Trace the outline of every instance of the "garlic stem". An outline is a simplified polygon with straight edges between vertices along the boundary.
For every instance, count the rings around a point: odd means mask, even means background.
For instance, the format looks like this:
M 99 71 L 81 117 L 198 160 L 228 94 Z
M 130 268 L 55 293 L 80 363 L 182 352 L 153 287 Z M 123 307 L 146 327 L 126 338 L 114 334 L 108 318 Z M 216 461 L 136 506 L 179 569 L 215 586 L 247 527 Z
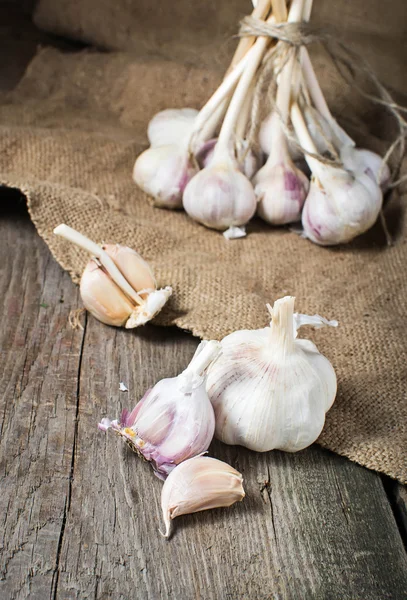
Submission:
M 225 116 L 214 153 L 214 160 L 220 158 L 229 153 L 229 149 L 230 141 L 233 137 L 234 129 L 249 88 L 269 42 L 268 37 L 259 37 L 250 51 L 246 54 L 247 60 L 244 70 L 237 85 L 227 112 Z M 268 22 L 275 21 L 274 17 L 269 17 Z
M 348 145 L 355 146 L 355 142 L 353 140 L 339 125 L 334 118 L 329 108 L 320 86 L 311 61 L 307 48 L 303 45 L 300 50 L 300 59 L 303 75 L 313 102 L 316 108 L 320 113 L 328 122 L 333 132 L 341 146 Z
M 190 140 L 200 133 L 206 122 L 224 99 L 229 95 L 241 76 L 246 66 L 250 61 L 255 50 L 255 46 L 253 46 L 233 69 L 225 78 L 217 89 L 200 111 L 196 119 Z
M 187 368 L 183 371 L 182 375 L 188 376 L 202 376 L 207 367 L 216 359 L 220 352 L 220 343 L 216 341 L 212 340 L 207 342 L 201 342 L 200 346 L 198 346 L 198 351 L 196 352 Z
M 82 234 L 70 227 L 64 224 L 61 224 L 54 229 L 54 234 L 59 236 L 75 244 L 88 252 L 98 259 L 112 279 L 126 295 L 139 305 L 144 305 L 145 302 L 130 285 L 124 277 L 111 258 L 100 246 Z
M 286 1 L 284 0 L 271 0 L 272 10 L 272 11 L 277 23 L 287 21 L 287 12 Z
M 307 22 L 310 20 L 312 9 L 313 4 L 313 0 L 305 0 L 305 3 L 303 11 L 302 19 Z
M 255 42 L 256 38 L 253 36 L 248 36 L 241 38 L 237 47 L 229 68 L 227 74 L 236 66 L 245 55 Z M 259 2 L 253 3 L 254 9 L 251 14 L 252 17 L 264 20 L 269 12 L 270 6 L 270 0 L 259 0 Z
M 269 311 L 272 318 L 270 325 L 270 333 L 271 339 L 282 347 L 286 351 L 292 349 L 294 345 L 295 336 L 294 325 L 294 309 L 295 297 L 288 296 L 276 301 L 273 306 L 267 305 Z
M 297 103 L 294 103 L 291 108 L 291 119 L 295 132 L 300 143 L 306 152 L 317 154 L 318 152 L 314 142 L 308 130 L 305 120 Z M 318 175 L 321 173 L 323 166 L 318 160 L 305 154 L 305 158 L 313 174 Z

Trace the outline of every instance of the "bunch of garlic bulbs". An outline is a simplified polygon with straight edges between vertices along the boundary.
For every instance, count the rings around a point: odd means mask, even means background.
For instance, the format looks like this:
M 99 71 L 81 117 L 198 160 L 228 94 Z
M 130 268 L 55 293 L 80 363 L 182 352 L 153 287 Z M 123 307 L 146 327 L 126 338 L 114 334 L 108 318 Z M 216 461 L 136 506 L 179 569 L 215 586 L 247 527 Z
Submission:
M 199 112 L 191 108 L 166 110 L 154 116 L 148 127 L 148 136 L 151 146 L 136 159 L 133 173 L 134 181 L 152 198 L 156 206 L 171 208 L 183 208 L 191 218 L 209 228 L 222 231 L 227 239 L 245 237 L 245 226 L 255 214 L 271 225 L 285 225 L 302 220 L 304 236 L 321 246 L 348 242 L 371 227 L 377 219 L 382 206 L 382 193 L 390 177 L 389 168 L 376 153 L 359 149 L 333 118 L 321 90 L 306 47 L 301 47 L 296 56 L 292 49 L 287 53 L 288 44 L 279 40 L 276 45 L 276 56 L 280 56 L 281 68 L 277 59 L 275 65 L 276 95 L 272 111 L 260 128 L 259 139 L 253 141 L 248 137 L 253 91 L 265 59 L 269 60 L 267 50 L 275 43 L 268 37 L 242 38 L 231 66 L 220 86 Z M 268 23 L 297 23 L 310 20 L 312 0 L 259 0 L 252 15 Z M 311 182 L 296 162 L 300 158 L 305 159 L 311 172 Z M 335 155 L 335 165 L 328 168 L 322 157 Z M 287 133 L 294 126 L 296 140 L 289 139 Z M 263 151 L 261 161 L 255 149 L 259 143 Z M 320 154 L 321 160 L 311 156 Z
M 145 260 L 136 252 L 132 249 L 118 244 L 108 244 L 100 246 L 67 225 L 62 224 L 54 229 L 54 234 L 71 242 L 90 253 L 93 257 L 85 268 L 80 281 L 80 292 L 85 308 L 96 318 L 103 323 L 114 326 L 130 329 L 144 324 L 151 320 L 163 307 L 172 293 L 172 288 L 168 286 L 162 289 L 157 289 L 157 284 L 151 269 Z

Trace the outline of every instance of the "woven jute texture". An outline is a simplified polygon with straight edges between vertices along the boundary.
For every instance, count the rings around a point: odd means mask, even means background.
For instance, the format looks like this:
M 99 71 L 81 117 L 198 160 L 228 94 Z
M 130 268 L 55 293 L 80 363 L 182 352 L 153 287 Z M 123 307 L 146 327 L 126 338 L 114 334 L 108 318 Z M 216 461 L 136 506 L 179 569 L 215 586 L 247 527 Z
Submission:
M 171 285 L 175 291 L 168 305 L 154 322 L 159 325 L 176 325 L 204 338 L 220 338 L 236 329 L 265 327 L 269 319 L 265 304 L 287 294 L 296 295 L 296 310 L 310 314 L 316 313 L 340 321 L 337 330 L 304 331 L 335 366 L 339 382 L 338 396 L 319 441 L 325 447 L 407 483 L 407 384 L 406 333 L 407 291 L 406 274 L 407 252 L 403 197 L 394 196 L 386 208 L 386 216 L 396 244 L 388 249 L 380 224 L 345 248 L 320 248 L 286 229 L 273 229 L 256 220 L 249 225 L 246 239 L 230 241 L 190 220 L 182 211 L 172 212 L 154 208 L 130 179 L 135 157 L 147 146 L 146 125 L 154 113 L 166 107 L 200 106 L 220 81 L 232 47 L 228 41 L 226 22 L 236 21 L 247 3 L 240 2 L 224 16 L 216 40 L 221 49 L 215 62 L 200 64 L 192 51 L 181 60 L 180 46 L 194 48 L 193 37 L 181 29 L 172 54 L 170 33 L 167 58 L 151 52 L 128 53 L 87 51 L 65 54 L 53 49 L 41 49 L 15 90 L 0 100 L 0 182 L 19 189 L 26 195 L 31 218 L 58 262 L 78 281 L 88 256 L 51 233 L 58 223 L 67 223 L 98 242 L 118 242 L 135 248 L 151 263 L 160 285 Z M 388 122 L 377 109 L 359 100 L 342 84 L 323 53 L 316 57 L 317 68 L 330 102 L 360 142 L 380 152 L 387 146 L 381 137 L 391 133 Z M 47 28 L 61 33 L 60 24 L 65 21 L 64 35 L 75 35 L 73 24 L 85 39 L 103 44 L 103 38 L 96 39 L 78 7 L 94 6 L 93 12 L 108 14 L 119 2 L 50 2 L 43 0 L 39 5 L 36 22 L 47 22 Z M 394 34 L 394 52 L 390 52 L 390 31 L 367 20 L 364 41 L 372 54 L 375 46 L 381 49 L 375 65 L 382 77 L 403 93 L 397 74 L 401 54 Z M 359 22 L 354 22 L 348 9 L 349 32 L 355 24 L 363 28 L 363 1 L 354 3 Z M 150 28 L 138 43 L 145 49 L 159 35 L 147 18 Z M 58 5 L 67 7 L 65 18 L 58 21 Z M 402 30 L 391 14 L 388 27 Z M 177 32 L 176 19 L 164 25 Z M 139 23 L 138 35 L 142 36 L 143 28 Z M 208 30 L 206 40 L 214 43 Z M 200 28 L 202 45 L 205 28 Z M 387 63 L 382 59 L 387 47 Z

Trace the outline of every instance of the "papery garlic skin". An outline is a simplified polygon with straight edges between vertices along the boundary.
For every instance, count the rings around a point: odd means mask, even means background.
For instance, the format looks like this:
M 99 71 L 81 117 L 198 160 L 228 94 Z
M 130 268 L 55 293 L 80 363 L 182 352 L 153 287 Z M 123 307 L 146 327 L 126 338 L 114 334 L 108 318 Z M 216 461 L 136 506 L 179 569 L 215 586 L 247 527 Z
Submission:
M 184 144 L 178 145 L 173 144 L 169 145 L 151 147 L 143 152 L 136 160 L 133 171 L 133 179 L 138 186 L 145 192 L 153 198 L 154 206 L 173 209 L 182 207 L 182 196 L 185 188 L 190 180 L 198 170 L 191 162 L 189 158 L 188 151 Z
M 193 177 L 185 188 L 183 199 L 184 209 L 191 218 L 212 229 L 225 230 L 232 226 L 240 226 L 245 224 L 251 219 L 255 212 L 257 203 L 252 185 L 248 179 L 238 169 L 233 160 L 226 157 L 221 161 L 213 160 L 210 165 L 202 170 Z
M 302 223 L 306 237 L 315 243 L 328 246 L 348 242 L 371 228 L 376 221 L 382 206 L 382 193 L 379 187 L 372 177 L 363 173 L 354 178 L 351 174 L 345 174 L 338 168 L 338 175 L 333 174 L 330 181 L 325 181 L 323 186 L 313 180 L 302 212 Z
M 242 475 L 228 464 L 216 459 L 204 456 L 198 456 L 183 462 L 172 471 L 166 480 L 162 489 L 161 502 L 163 517 L 166 529 L 164 535 L 167 539 L 170 535 L 172 520 L 180 515 L 193 513 L 219 507 L 228 507 L 244 498 L 243 480 Z
M 102 420 L 98 427 L 104 431 L 111 428 L 128 442 L 132 449 L 149 461 L 158 477 L 165 479 L 176 465 L 207 450 L 213 438 L 215 426 L 214 412 L 205 389 L 205 370 L 210 362 L 216 358 L 220 350 L 219 342 L 210 341 L 201 343 L 188 368 L 177 377 L 163 379 L 147 392 L 131 413 L 124 410 L 119 421 Z
M 196 109 L 188 108 L 182 108 L 180 109 L 166 109 L 153 116 L 148 125 L 147 134 L 151 146 L 179 145 L 179 141 L 191 135 L 198 112 Z
M 294 297 L 285 297 L 275 302 L 272 312 L 272 321 L 270 327 L 258 330 L 244 330 L 233 333 L 222 340 L 222 354 L 209 370 L 207 380 L 207 391 L 215 411 L 216 424 L 215 437 L 228 444 L 241 445 L 260 452 L 278 449 L 290 452 L 298 451 L 308 446 L 318 438 L 324 425 L 325 417 L 335 398 L 337 385 L 335 372 L 329 361 L 319 353 L 315 345 L 309 340 L 296 339 L 296 324 L 338 325 L 320 318 L 303 316 L 299 321 L 294 316 Z

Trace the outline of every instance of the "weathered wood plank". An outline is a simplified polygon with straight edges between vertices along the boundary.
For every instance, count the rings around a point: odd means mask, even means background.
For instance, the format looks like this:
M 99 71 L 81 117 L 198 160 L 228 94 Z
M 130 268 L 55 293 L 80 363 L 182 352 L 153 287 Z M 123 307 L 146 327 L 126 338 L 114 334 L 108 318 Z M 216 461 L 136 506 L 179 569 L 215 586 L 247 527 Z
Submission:
M 0 219 L 0 297 L 2 318 L 0 324 L 1 371 L 0 376 L 0 475 L 1 479 L 0 512 L 2 519 L 1 532 L 0 599 L 43 599 L 51 597 L 51 593 L 57 582 L 57 560 L 61 533 L 68 504 L 72 455 L 74 441 L 78 370 L 83 333 L 71 331 L 67 324 L 68 312 L 77 306 L 78 294 L 67 275 L 60 269 L 35 231 L 26 213 L 2 212 Z M 1 199 L 3 210 L 4 190 Z
M 247 496 L 243 502 L 230 509 L 221 509 L 177 519 L 175 536 L 167 543 L 159 534 L 161 484 L 153 475 L 148 466 L 135 456 L 115 436 L 98 433 L 96 426 L 100 416 L 117 416 L 122 407 L 132 407 L 134 400 L 159 379 L 176 373 L 185 366 L 192 355 L 197 342 L 185 334 L 147 328 L 140 332 L 113 330 L 89 318 L 81 374 L 78 431 L 72 501 L 61 551 L 58 596 L 65 599 L 106 598 L 119 599 L 196 598 L 215 599 L 324 599 L 380 600 L 407 598 L 407 557 L 380 476 L 317 447 L 295 455 L 276 452 L 262 455 L 214 442 L 212 454 L 231 463 L 243 472 Z M 129 393 L 119 392 L 119 381 L 124 381 L 129 388 Z

